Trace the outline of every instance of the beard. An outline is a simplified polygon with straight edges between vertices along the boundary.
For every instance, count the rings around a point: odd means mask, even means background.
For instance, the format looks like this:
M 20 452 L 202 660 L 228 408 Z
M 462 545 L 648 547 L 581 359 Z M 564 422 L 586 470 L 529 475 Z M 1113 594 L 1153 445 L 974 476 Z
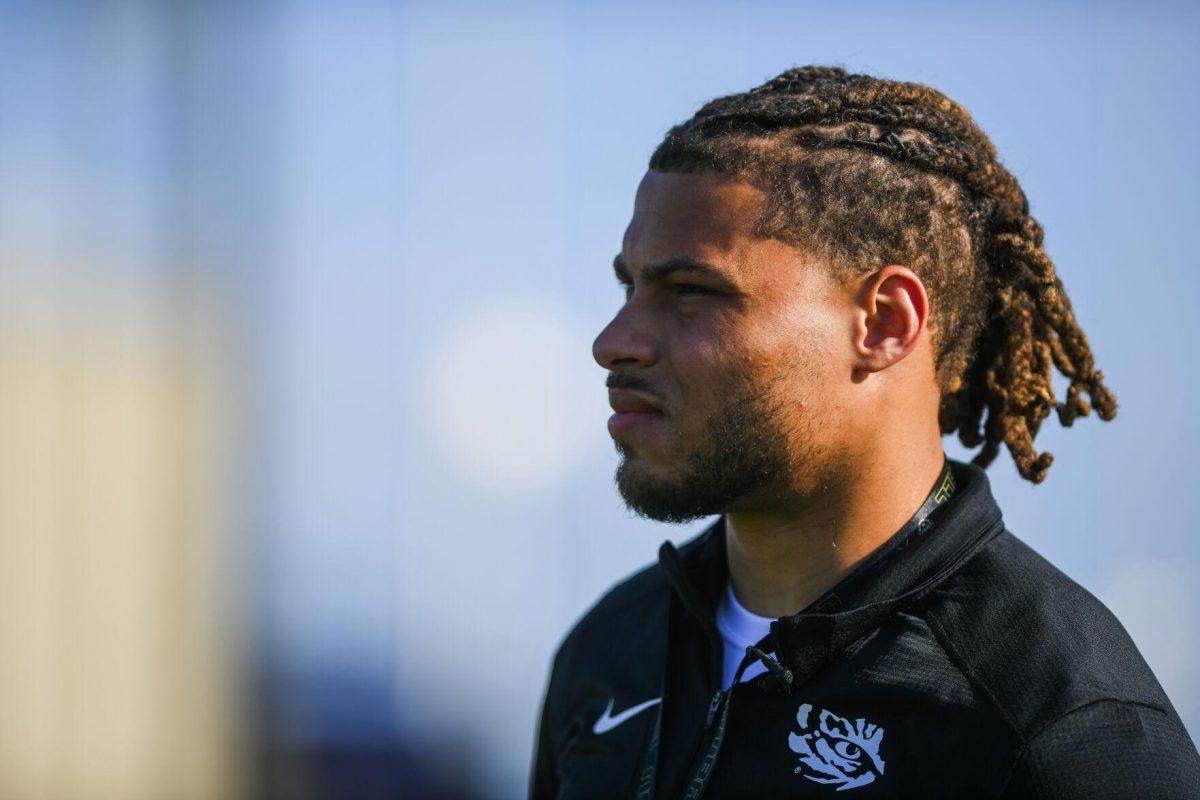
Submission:
M 780 422 L 779 409 L 768 400 L 769 392 L 745 383 L 706 424 L 705 433 L 698 445 L 684 456 L 682 465 L 670 476 L 654 475 L 638 463 L 628 443 L 614 441 L 621 458 L 615 477 L 617 489 L 628 508 L 640 516 L 661 522 L 682 523 L 733 510 L 750 497 L 762 497 L 784 483 L 792 470 L 791 454 L 788 448 L 787 426 Z

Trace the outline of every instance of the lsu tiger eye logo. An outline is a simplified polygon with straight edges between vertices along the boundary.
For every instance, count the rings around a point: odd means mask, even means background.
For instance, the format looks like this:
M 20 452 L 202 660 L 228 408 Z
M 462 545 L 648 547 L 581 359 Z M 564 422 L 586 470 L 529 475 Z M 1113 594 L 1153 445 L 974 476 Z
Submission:
M 861 718 L 851 721 L 825 710 L 821 710 L 814 721 L 813 705 L 806 703 L 799 707 L 797 717 L 800 733 L 789 734 L 789 746 L 800 758 L 801 766 L 795 767 L 795 772 L 812 781 L 824 784 L 837 785 L 837 792 L 868 785 L 884 773 L 884 762 L 879 753 L 884 732 L 882 728 Z

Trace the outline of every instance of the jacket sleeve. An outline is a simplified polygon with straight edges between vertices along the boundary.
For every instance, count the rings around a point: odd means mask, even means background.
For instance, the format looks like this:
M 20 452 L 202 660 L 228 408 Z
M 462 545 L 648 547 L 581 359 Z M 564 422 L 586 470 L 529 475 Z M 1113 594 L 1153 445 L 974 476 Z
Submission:
M 541 705 L 535 736 L 534 756 L 529 785 L 529 800 L 554 800 L 558 793 L 558 781 L 557 777 L 552 720 L 556 683 L 556 676 L 559 660 L 556 653 Z
M 1002 798 L 1110 799 L 1159 798 L 1171 800 L 1200 797 L 1200 755 L 1178 716 L 1144 704 L 1108 699 L 1092 702 L 1062 715 L 1034 736 L 1019 756 Z

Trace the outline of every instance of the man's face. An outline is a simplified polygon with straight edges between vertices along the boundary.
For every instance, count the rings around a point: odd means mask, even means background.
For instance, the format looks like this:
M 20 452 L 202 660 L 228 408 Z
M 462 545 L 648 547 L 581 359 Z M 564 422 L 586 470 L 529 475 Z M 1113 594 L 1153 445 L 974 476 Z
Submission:
M 592 344 L 595 360 L 608 370 L 609 401 L 617 412 L 609 421 L 609 431 L 621 457 L 616 476 L 618 489 L 631 510 L 655 520 L 681 522 L 717 513 L 778 508 L 824 489 L 836 467 L 844 410 L 838 395 L 850 372 L 845 362 L 850 323 L 844 291 L 834 284 L 823 267 L 784 242 L 754 236 L 753 228 L 766 203 L 766 193 L 750 184 L 711 174 L 683 174 L 648 171 L 638 188 L 633 216 L 614 267 L 626 287 L 626 302 Z

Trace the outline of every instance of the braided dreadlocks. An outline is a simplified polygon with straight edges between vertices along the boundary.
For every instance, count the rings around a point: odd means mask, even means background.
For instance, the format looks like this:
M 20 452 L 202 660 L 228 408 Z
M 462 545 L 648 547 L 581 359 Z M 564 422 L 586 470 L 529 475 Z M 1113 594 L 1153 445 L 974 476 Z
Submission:
M 840 281 L 900 262 L 921 276 L 933 308 L 929 326 L 941 396 L 939 419 L 942 434 L 955 433 L 969 449 L 982 445 L 972 462 L 987 468 L 1004 442 L 1023 477 L 1037 484 L 1043 480 L 1054 456 L 1034 451 L 1033 439 L 1053 406 L 1064 428 L 1091 411 L 1085 391 L 1102 419 L 1113 419 L 1117 399 L 1104 384 L 1061 281 L 1043 247 L 1043 231 L 1016 179 L 999 163 L 994 146 L 962 107 L 928 86 L 848 73 L 841 68 L 809 66 L 789 70 L 753 90 L 712 100 L 687 121 L 672 128 L 649 160 L 651 169 L 670 172 L 717 172 L 763 185 L 770 197 L 755 233 L 784 240 L 822 258 Z M 1053 366 L 1069 379 L 1065 402 L 1057 402 L 1051 380 Z

